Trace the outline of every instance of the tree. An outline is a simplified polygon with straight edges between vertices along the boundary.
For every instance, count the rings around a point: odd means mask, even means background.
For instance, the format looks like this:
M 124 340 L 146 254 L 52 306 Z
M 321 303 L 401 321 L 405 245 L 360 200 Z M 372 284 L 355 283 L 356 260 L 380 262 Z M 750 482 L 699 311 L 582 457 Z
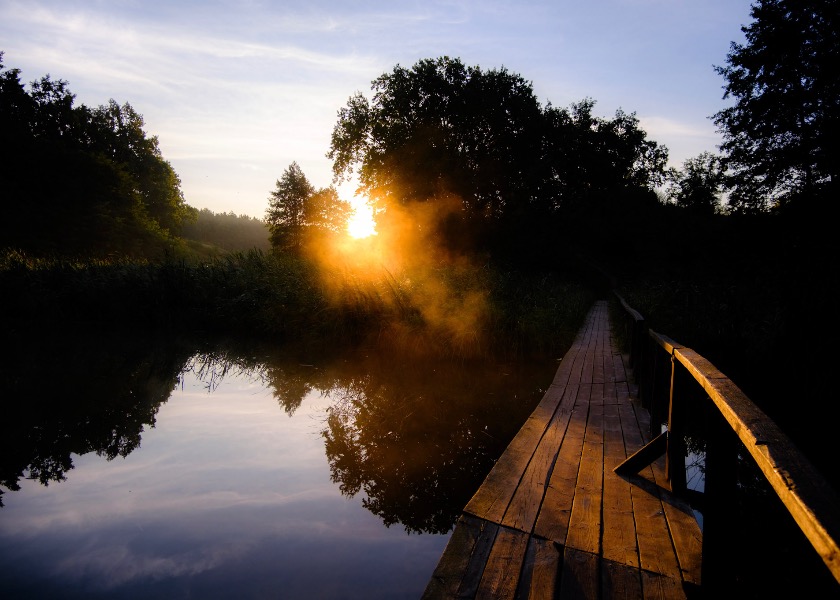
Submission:
M 541 108 L 529 83 L 504 69 L 484 71 L 477 67 L 467 67 L 457 59 L 444 58 L 421 60 L 410 70 L 399 66 L 376 79 L 371 86 L 375 93 L 372 103 L 357 93 L 339 113 L 339 121 L 333 132 L 329 156 L 334 162 L 334 172 L 338 178 L 358 169 L 361 184 L 371 198 L 386 201 L 423 201 L 445 193 L 453 193 L 461 197 L 466 210 L 472 215 L 501 215 L 518 201 L 526 202 L 531 191 L 530 178 L 541 154 Z
M 312 233 L 333 234 L 342 233 L 346 231 L 348 221 L 352 212 L 352 208 L 349 202 L 340 199 L 335 188 L 331 186 L 313 192 L 307 199 L 304 206 L 304 222 L 306 230 Z
M 266 213 L 266 221 L 269 227 L 272 246 L 280 250 L 297 252 L 301 250 L 305 220 L 305 206 L 308 199 L 315 191 L 296 162 L 292 162 L 284 172 L 280 179 L 276 181 L 276 188 L 269 196 L 269 206 Z
M 0 226 L 0 245 L 38 254 L 97 256 L 114 254 L 145 255 L 157 253 L 172 243 L 172 234 L 197 212 L 185 203 L 177 174 L 161 155 L 156 137 L 146 136 L 142 117 L 128 104 L 120 105 L 111 99 L 108 105 L 92 109 L 84 105 L 74 106 L 75 98 L 65 80 L 54 80 L 48 75 L 31 83 L 28 93 L 21 83 L 18 69 L 4 70 L 0 61 L 0 162 L 8 175 L 4 177 L 2 203 L 5 217 Z
M 699 214 L 713 214 L 720 209 L 721 197 L 724 188 L 725 174 L 722 157 L 708 152 L 704 152 L 696 157 L 685 160 L 682 171 L 673 169 L 667 174 L 670 185 L 667 193 L 669 199 L 677 205 L 688 209 Z
M 713 118 L 724 138 L 722 146 L 728 166 L 732 171 L 731 185 L 733 189 L 730 202 L 738 210 L 761 210 L 795 201 L 816 199 L 830 188 L 836 188 L 840 169 L 838 149 L 840 134 L 840 80 L 836 75 L 836 65 L 840 60 L 840 5 L 834 0 L 756 0 L 751 9 L 752 23 L 742 28 L 746 38 L 745 45 L 732 42 L 726 65 L 715 68 L 726 80 L 724 98 L 734 98 L 734 105 L 715 114 Z
M 147 137 L 142 116 L 127 102 L 120 106 L 114 99 L 90 112 L 86 142 L 91 150 L 102 154 L 126 170 L 135 182 L 145 211 L 163 230 L 178 231 L 183 223 L 195 219 L 195 211 L 186 205 L 180 186 L 180 180 L 169 162 L 162 157 L 157 136 Z
M 309 182 L 297 163 L 293 161 L 276 184 L 276 188 L 269 196 L 269 206 L 266 213 L 266 222 L 269 228 L 271 243 L 274 248 L 283 251 L 300 252 L 306 242 L 320 243 L 324 236 L 337 234 L 345 231 L 352 209 L 350 203 L 341 199 L 333 186 L 316 190 Z
M 568 110 L 540 106 L 530 82 L 504 68 L 488 70 L 465 66 L 460 60 L 444 57 L 419 61 L 410 70 L 400 66 L 372 81 L 372 100 L 357 92 L 339 112 L 328 155 L 338 180 L 357 171 L 362 189 L 381 210 L 392 203 L 407 204 L 419 201 L 432 201 L 451 207 L 453 198 L 460 202 L 460 210 L 444 210 L 437 230 L 445 245 L 468 249 L 475 242 L 500 251 L 520 253 L 549 238 L 548 229 L 565 212 L 595 199 L 604 205 L 632 196 L 627 190 L 651 190 L 662 177 L 668 151 L 646 137 L 635 116 L 619 110 L 612 120 L 592 116 L 593 101 L 587 99 Z

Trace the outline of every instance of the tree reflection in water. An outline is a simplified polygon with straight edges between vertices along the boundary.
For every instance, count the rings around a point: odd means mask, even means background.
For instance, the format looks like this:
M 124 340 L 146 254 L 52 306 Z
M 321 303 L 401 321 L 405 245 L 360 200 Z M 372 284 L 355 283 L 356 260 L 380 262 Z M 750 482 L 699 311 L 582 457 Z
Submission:
M 291 417 L 309 393 L 320 393 L 328 403 L 322 433 L 332 478 L 345 496 L 363 495 L 362 504 L 388 526 L 399 523 L 409 532 L 445 533 L 541 396 L 553 373 L 552 364 L 522 366 L 416 360 L 334 349 L 329 355 L 297 350 L 260 347 L 253 344 L 200 344 L 171 337 L 140 337 L 116 333 L 19 341 L 4 349 L 0 377 L 0 412 L 0 487 L 18 491 L 21 477 L 36 479 L 45 485 L 64 480 L 73 467 L 72 456 L 94 452 L 110 460 L 138 449 L 145 426 L 154 427 L 156 414 L 186 371 L 194 372 L 212 392 L 227 376 L 245 375 L 270 387 L 281 408 Z
M 351 496 L 364 492 L 363 505 L 382 519 L 386 526 L 399 523 L 409 532 L 445 533 L 451 528 L 462 509 L 540 398 L 542 391 L 534 384 L 533 373 L 514 376 L 512 368 L 500 369 L 497 365 L 435 364 L 417 365 L 367 358 L 364 376 L 336 380 L 329 393 L 334 400 L 327 410 L 327 426 L 323 433 L 333 480 L 338 483 L 343 494 Z M 543 365 L 541 375 L 546 385 L 553 373 L 550 366 Z
M 173 339 L 143 339 L 114 332 L 87 333 L 83 336 L 56 336 L 10 340 L 4 345 L 0 359 L 0 412 L 0 484 L 8 490 L 18 490 L 20 478 L 27 477 L 46 485 L 66 479 L 68 471 L 73 468 L 72 454 L 80 455 L 92 452 L 111 460 L 119 456 L 125 457 L 139 446 L 144 426 L 154 427 L 156 415 L 161 404 L 167 400 L 179 380 L 179 373 L 192 350 Z

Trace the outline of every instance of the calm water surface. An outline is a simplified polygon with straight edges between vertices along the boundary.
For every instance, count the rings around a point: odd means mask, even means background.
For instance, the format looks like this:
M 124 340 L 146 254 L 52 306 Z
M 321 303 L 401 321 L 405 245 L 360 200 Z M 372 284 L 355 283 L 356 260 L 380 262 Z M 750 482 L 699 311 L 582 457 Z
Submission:
M 544 364 L 537 375 L 509 365 L 464 365 L 381 358 L 357 353 L 325 358 L 251 355 L 205 347 L 198 353 L 188 346 L 125 350 L 113 339 L 100 342 L 100 352 L 69 345 L 62 364 L 42 365 L 39 379 L 17 372 L 4 402 L 0 527 L 0 589 L 4 598 L 214 598 L 419 598 L 443 550 L 454 519 L 541 395 L 554 371 Z

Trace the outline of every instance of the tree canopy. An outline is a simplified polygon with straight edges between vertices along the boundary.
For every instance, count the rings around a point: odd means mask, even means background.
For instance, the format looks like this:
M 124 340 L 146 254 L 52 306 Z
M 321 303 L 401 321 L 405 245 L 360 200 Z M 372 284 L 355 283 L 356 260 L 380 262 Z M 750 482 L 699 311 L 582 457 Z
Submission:
M 733 189 L 730 201 L 737 210 L 758 210 L 785 204 L 794 199 L 815 199 L 831 187 L 836 188 L 840 165 L 840 81 L 836 74 L 836 64 L 840 63 L 840 4 L 832 0 L 756 0 L 751 9 L 752 23 L 742 28 L 746 38 L 746 44 L 732 43 L 725 66 L 715 68 L 726 80 L 724 98 L 734 98 L 734 104 L 715 114 L 713 118 L 724 138 L 722 147 L 732 174 L 730 185 Z
M 276 183 L 276 187 L 269 196 L 269 205 L 266 212 L 266 221 L 269 227 L 271 244 L 276 249 L 282 251 L 299 252 L 303 247 L 305 242 L 326 234 L 333 234 L 342 231 L 346 226 L 351 210 L 349 203 L 340 199 L 336 190 L 332 187 L 316 190 L 310 183 L 297 163 L 293 161 Z
M 586 99 L 567 110 L 539 104 L 530 82 L 504 68 L 487 70 L 465 66 L 460 60 L 443 57 L 418 61 L 410 70 L 398 65 L 372 82 L 372 100 L 357 92 L 339 112 L 328 155 L 334 162 L 334 173 L 338 179 L 357 172 L 363 191 L 379 204 L 406 203 L 456 196 L 461 202 L 460 220 L 471 230 L 492 228 L 496 237 L 525 236 L 534 223 L 557 217 L 561 212 L 590 200 L 617 201 L 629 190 L 648 190 L 661 181 L 667 157 L 666 149 L 647 139 L 635 115 L 619 110 L 612 120 L 593 116 L 594 101 Z
M 688 209 L 698 214 L 713 214 L 721 210 L 721 202 L 725 179 L 725 172 L 721 156 L 706 151 L 695 157 L 685 160 L 682 170 L 672 169 L 668 172 L 667 178 L 670 184 L 667 191 L 668 198 L 675 204 Z
M 142 116 L 126 103 L 122 105 L 113 100 L 96 108 L 74 105 L 75 98 L 65 80 L 54 80 L 48 75 L 31 83 L 28 92 L 21 82 L 19 69 L 4 69 L 0 54 L 0 163 L 8 174 L 3 181 L 3 223 L 0 227 L 0 245 L 42 254 L 101 255 L 112 254 L 145 255 L 159 251 L 186 220 L 193 218 L 195 211 L 185 203 L 177 174 L 160 153 L 157 137 L 146 135 Z

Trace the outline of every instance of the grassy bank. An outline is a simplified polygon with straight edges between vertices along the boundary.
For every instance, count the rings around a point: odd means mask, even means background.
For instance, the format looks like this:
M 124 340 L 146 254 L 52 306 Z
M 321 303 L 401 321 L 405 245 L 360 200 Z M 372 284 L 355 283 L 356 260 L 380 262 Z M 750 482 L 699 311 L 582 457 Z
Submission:
M 60 326 L 107 327 L 115 323 L 132 323 L 144 328 L 175 328 L 187 332 L 231 334 L 318 343 L 374 343 L 419 353 L 432 353 L 465 357 L 478 355 L 547 356 L 565 351 L 594 297 L 587 287 L 570 275 L 501 271 L 488 266 L 466 269 L 443 264 L 420 272 L 353 273 L 344 269 L 324 270 L 301 258 L 255 251 L 232 254 L 206 262 L 171 259 L 163 262 L 34 260 L 9 252 L 0 261 L 3 326 L 9 331 Z

